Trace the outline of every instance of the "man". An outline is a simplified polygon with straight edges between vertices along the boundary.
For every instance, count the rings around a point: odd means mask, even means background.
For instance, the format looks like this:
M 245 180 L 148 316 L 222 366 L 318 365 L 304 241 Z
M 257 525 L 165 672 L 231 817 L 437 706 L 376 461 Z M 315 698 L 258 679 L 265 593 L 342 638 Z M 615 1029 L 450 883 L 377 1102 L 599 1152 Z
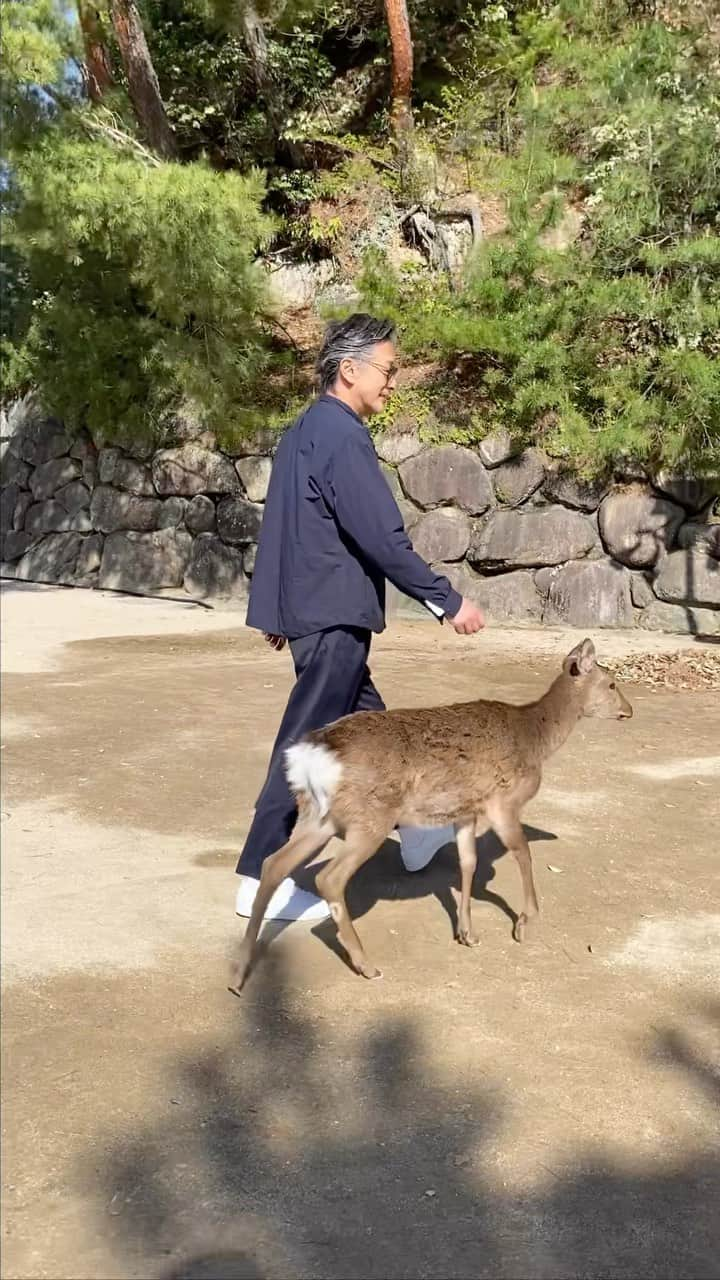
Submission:
M 481 611 L 453 589 L 448 579 L 435 573 L 414 551 L 404 529 L 402 517 L 381 470 L 364 421 L 383 409 L 395 386 L 397 371 L 393 325 L 388 321 L 360 313 L 328 327 L 318 361 L 320 396 L 283 436 L 274 461 L 250 593 L 247 624 L 261 630 L 276 651 L 289 641 L 297 678 L 275 742 L 266 779 L 237 869 L 242 878 L 237 897 L 237 914 L 250 915 L 263 860 L 287 842 L 297 813 L 284 773 L 284 750 L 307 733 L 352 712 L 385 709 L 367 668 L 371 632 L 384 630 L 385 578 L 410 597 L 420 601 L 440 620 L 447 617 L 457 634 L 474 634 L 485 625 Z M 287 880 L 279 887 L 269 905 L 265 918 L 319 920 L 329 915 L 326 903 Z M 452 835 L 450 831 L 401 828 L 401 853 L 407 870 L 420 870 Z

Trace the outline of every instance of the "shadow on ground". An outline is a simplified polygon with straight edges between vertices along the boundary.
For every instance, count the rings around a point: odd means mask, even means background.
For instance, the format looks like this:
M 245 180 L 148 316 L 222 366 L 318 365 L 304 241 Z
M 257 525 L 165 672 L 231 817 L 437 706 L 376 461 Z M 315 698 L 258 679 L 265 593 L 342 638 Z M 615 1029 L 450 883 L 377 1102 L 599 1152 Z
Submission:
M 365 916 L 380 901 L 413 900 L 434 895 L 447 918 L 449 938 L 455 938 L 457 931 L 457 898 L 450 887 L 459 881 L 457 847 L 453 842 L 438 850 L 428 867 L 418 872 L 407 874 L 401 861 L 398 841 L 387 839 L 373 858 L 363 864 L 347 886 L 346 897 L 350 916 L 355 922 Z M 474 903 L 488 903 L 506 916 L 513 929 L 519 915 L 503 897 L 488 888 L 495 876 L 494 864 L 507 854 L 505 848 L 492 831 L 476 841 L 478 859 L 472 890 Z M 330 919 L 314 927 L 312 933 L 350 968 L 348 957 L 338 942 L 334 922 Z M 285 921 L 265 926 L 260 935 L 257 964 L 261 964 L 265 952 L 289 926 Z M 294 873 L 294 877 L 303 888 L 316 893 L 316 877 L 328 862 L 324 859 Z M 525 833 L 530 843 L 557 840 L 557 835 L 523 823 Z M 521 898 L 521 882 L 518 872 L 517 899 Z M 212 855 L 202 865 L 211 865 L 218 855 Z M 230 854 L 230 862 L 235 863 L 236 855 Z
M 474 1278 L 619 1278 L 711 1280 L 720 1256 L 720 1156 L 712 1140 L 691 1159 L 660 1155 L 654 1165 L 618 1168 L 581 1149 L 571 1165 L 552 1170 L 542 1189 L 512 1190 L 495 1171 L 488 1149 L 507 1110 L 524 1104 L 504 1091 L 502 1063 L 482 1091 L 470 1091 L 462 1078 L 440 1080 L 433 1072 L 412 1019 L 391 1014 L 350 1044 L 343 1037 L 343 1025 L 326 1014 L 293 1012 L 296 984 L 271 949 L 238 1002 L 229 995 L 223 1042 L 167 1064 L 167 1109 L 154 1121 L 104 1145 L 99 1166 L 90 1155 L 78 1173 L 98 1212 L 97 1226 L 127 1267 L 122 1273 L 171 1280 L 272 1280 L 441 1277 Z M 718 1102 L 716 1072 L 679 1028 L 659 1028 L 647 1052 Z M 560 1105 L 551 1073 L 547 1081 L 548 1107 Z M 703 1007 L 702 1016 L 720 1023 L 720 1003 Z

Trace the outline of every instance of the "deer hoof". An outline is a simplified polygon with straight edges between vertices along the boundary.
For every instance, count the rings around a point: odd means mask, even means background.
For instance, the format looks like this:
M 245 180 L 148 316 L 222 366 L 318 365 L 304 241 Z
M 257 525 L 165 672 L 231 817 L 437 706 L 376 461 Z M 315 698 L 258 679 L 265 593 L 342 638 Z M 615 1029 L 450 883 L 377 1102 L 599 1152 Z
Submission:
M 522 943 L 525 939 L 525 932 L 528 921 L 527 916 L 523 913 L 518 918 L 513 929 L 513 937 L 515 941 Z
M 460 944 L 472 948 L 480 945 L 480 938 L 475 934 L 468 930 L 462 930 L 458 932 L 457 939 Z
M 357 967 L 360 975 L 369 980 L 378 980 L 383 978 L 383 972 L 373 965 L 367 962 Z

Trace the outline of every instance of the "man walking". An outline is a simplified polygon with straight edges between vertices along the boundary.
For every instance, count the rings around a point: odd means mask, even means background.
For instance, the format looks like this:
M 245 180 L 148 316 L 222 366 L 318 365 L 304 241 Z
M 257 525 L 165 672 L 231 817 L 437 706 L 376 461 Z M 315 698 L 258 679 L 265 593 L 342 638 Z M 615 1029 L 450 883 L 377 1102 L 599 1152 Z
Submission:
M 362 313 L 328 326 L 318 361 L 320 396 L 283 436 L 274 461 L 250 593 L 247 624 L 264 632 L 267 640 L 277 651 L 289 642 L 297 677 L 272 752 L 268 773 L 237 868 L 241 878 L 235 910 L 243 917 L 251 912 L 264 859 L 285 844 L 295 823 L 296 807 L 284 773 L 284 749 L 307 733 L 352 712 L 385 709 L 367 666 L 371 635 L 384 629 L 385 578 L 441 619 L 446 616 L 458 634 L 474 634 L 485 625 L 481 611 L 453 589 L 448 579 L 433 572 L 413 550 L 399 510 L 382 473 L 364 420 L 383 409 L 395 385 L 397 370 L 393 324 Z M 265 918 L 319 920 L 329 915 L 326 903 L 287 880 L 280 885 L 269 905 Z M 401 854 L 407 870 L 420 870 L 452 835 L 450 830 L 401 828 Z

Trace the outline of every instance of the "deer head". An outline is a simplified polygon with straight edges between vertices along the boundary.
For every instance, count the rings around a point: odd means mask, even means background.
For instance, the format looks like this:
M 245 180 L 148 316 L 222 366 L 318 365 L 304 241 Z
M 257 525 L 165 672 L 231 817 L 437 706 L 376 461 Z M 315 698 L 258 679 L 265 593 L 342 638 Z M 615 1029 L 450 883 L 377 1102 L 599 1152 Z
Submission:
M 569 653 L 564 661 L 563 668 L 582 700 L 583 716 L 610 719 L 627 719 L 632 717 L 633 713 L 632 707 L 623 694 L 611 672 L 597 663 L 595 649 L 591 640 L 586 638 Z

